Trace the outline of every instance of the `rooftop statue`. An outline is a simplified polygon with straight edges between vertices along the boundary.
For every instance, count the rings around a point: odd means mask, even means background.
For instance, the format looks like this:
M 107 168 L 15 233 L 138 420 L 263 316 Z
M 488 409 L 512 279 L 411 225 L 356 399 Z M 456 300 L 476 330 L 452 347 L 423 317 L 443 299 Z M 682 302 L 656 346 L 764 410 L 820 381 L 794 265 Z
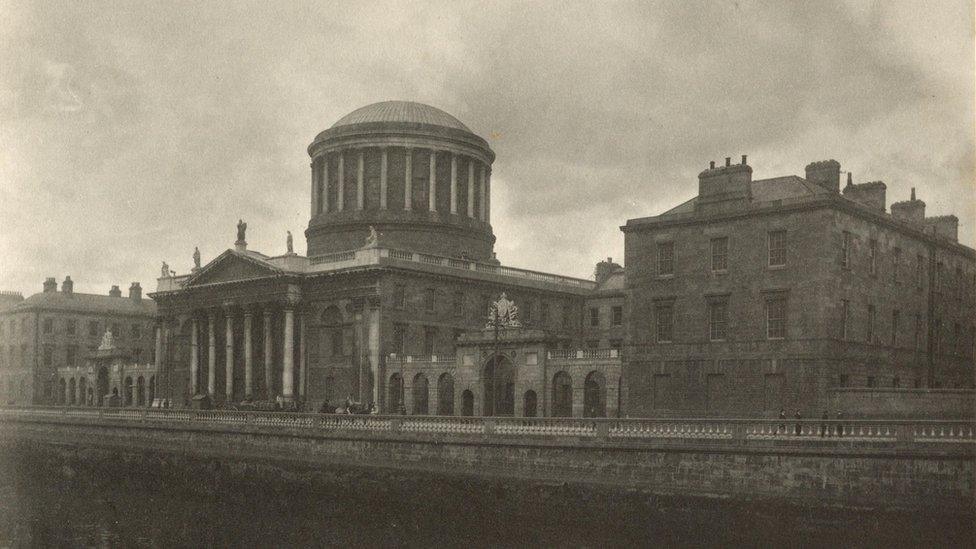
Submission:
M 198 247 L 195 247 L 193 255 L 194 268 L 199 269 L 201 265 L 201 258 L 200 253 Z
M 496 326 L 504 328 L 517 328 L 521 326 L 518 316 L 518 309 L 514 302 L 508 299 L 506 293 L 503 292 L 498 300 L 490 305 L 489 310 L 489 316 L 487 328 L 492 328 Z
M 293 254 L 293 239 L 292 235 L 290 231 L 287 231 L 286 243 L 287 251 L 288 254 Z
M 247 224 L 240 219 L 237 225 L 237 242 L 245 242 L 245 235 L 247 227 Z
M 114 341 L 114 336 L 110 330 L 106 330 L 104 334 L 101 342 L 97 350 L 109 350 L 115 348 Z
M 373 226 L 369 226 L 369 233 L 365 241 L 364 248 L 369 248 L 376 247 L 378 244 L 379 236 L 376 230 Z
M 161 277 L 169 277 L 171 272 L 168 265 L 165 261 L 163 261 L 161 267 Z

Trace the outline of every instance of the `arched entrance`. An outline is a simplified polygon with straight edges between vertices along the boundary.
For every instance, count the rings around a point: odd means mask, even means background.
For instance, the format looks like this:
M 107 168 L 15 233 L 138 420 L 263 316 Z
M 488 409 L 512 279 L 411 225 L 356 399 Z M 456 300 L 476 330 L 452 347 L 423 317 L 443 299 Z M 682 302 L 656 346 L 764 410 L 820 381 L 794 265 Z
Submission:
M 124 380 L 124 389 L 123 400 L 124 406 L 132 406 L 132 396 L 133 382 L 131 377 L 127 376 Z
M 585 379 L 584 386 L 584 417 L 606 417 L 606 382 L 605 377 L 600 371 L 591 371 Z
M 438 394 L 437 415 L 454 415 L 454 381 L 452 376 L 448 373 L 443 373 L 438 379 Z
M 401 413 L 403 410 L 403 380 L 399 373 L 395 373 L 390 376 L 389 387 L 388 409 L 387 413 Z
M 469 417 L 474 415 L 474 399 L 473 394 L 470 390 L 466 390 L 462 393 L 461 404 L 461 415 L 464 416 Z
M 76 404 L 76 394 L 77 387 L 75 378 L 71 378 L 69 381 L 68 386 L 67 404 L 72 405 Z
M 151 403 L 155 400 L 156 396 L 156 380 L 155 376 L 150 376 L 149 381 L 149 402 Z
M 514 368 L 512 362 L 504 356 L 497 356 L 487 362 L 484 371 L 484 416 L 514 416 Z
M 145 406 L 145 380 L 143 376 L 138 376 L 136 384 L 136 404 L 139 406 Z
M 62 405 L 65 404 L 66 398 L 67 384 L 65 378 L 60 378 L 58 384 L 58 392 L 57 403 Z
M 103 406 L 104 397 L 109 393 L 109 376 L 107 367 L 103 366 L 98 369 L 96 384 L 96 388 L 95 401 L 96 405 L 100 407 Z
M 523 413 L 524 417 L 536 417 L 537 413 L 537 396 L 534 390 L 527 390 L 524 395 L 524 400 Z
M 428 415 L 429 411 L 429 383 L 427 377 L 422 373 L 418 373 L 413 380 L 412 396 L 413 402 L 413 415 Z
M 563 371 L 556 373 L 553 379 L 552 417 L 572 417 L 572 402 L 573 398 L 572 381 L 569 375 Z
M 90 404 L 88 397 L 89 390 L 87 380 L 84 376 L 79 379 L 78 386 L 78 392 L 80 400 L 79 405 L 85 406 Z

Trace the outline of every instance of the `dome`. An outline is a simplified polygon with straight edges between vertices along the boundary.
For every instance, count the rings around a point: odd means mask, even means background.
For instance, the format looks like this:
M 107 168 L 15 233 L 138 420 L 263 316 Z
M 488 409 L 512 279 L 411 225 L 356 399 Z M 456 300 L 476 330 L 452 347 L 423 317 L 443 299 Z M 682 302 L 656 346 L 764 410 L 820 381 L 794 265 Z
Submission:
M 339 119 L 331 128 L 366 123 L 385 122 L 414 123 L 446 127 L 471 133 L 470 129 L 453 116 L 437 108 L 420 103 L 404 101 L 385 101 L 368 105 L 355 110 Z

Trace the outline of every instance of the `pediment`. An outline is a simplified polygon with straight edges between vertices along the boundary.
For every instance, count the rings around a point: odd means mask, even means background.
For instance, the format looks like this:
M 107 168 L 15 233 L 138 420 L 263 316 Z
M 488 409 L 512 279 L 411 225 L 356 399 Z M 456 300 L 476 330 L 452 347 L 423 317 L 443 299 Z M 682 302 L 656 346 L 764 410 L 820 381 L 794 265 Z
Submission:
M 279 274 L 277 270 L 257 260 L 240 256 L 236 254 L 228 252 L 215 259 L 203 268 L 187 282 L 186 287 L 190 287 L 218 283 L 240 281 L 267 277 Z

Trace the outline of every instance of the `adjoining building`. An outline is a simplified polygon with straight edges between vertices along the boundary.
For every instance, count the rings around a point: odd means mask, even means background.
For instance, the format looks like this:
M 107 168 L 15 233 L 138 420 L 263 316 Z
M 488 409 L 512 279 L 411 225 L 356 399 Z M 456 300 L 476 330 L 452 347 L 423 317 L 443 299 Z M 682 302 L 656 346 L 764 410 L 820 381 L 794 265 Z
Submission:
M 54 391 L 53 399 L 56 404 L 71 406 L 93 406 L 134 407 L 148 406 L 155 401 L 156 379 L 155 365 L 151 362 L 133 362 L 130 352 L 115 345 L 115 338 L 110 330 L 106 330 L 99 346 L 93 352 L 89 352 L 83 365 L 63 366 L 57 368 L 58 383 Z
M 74 293 L 72 278 L 66 277 L 59 292 L 55 278 L 48 278 L 43 285 L 43 291 L 24 299 L 18 294 L 6 293 L 8 306 L 0 310 L 0 398 L 5 402 L 21 404 L 50 404 L 62 401 L 65 391 L 59 391 L 57 370 L 62 367 L 79 367 L 95 352 L 105 332 L 111 332 L 119 349 L 133 362 L 154 362 L 153 331 L 156 306 L 152 300 L 143 298 L 140 283 L 133 282 L 126 297 L 116 285 L 105 295 Z
M 161 396 L 177 407 L 204 393 L 223 405 L 270 399 L 303 403 L 307 410 L 338 405 L 348 399 L 375 404 L 382 412 L 569 415 L 608 415 L 619 409 L 620 357 L 626 313 L 621 268 L 609 261 L 598 282 L 502 266 L 495 257 L 491 215 L 491 166 L 495 156 L 489 145 L 453 116 L 424 104 L 393 101 L 370 105 L 354 111 L 317 136 L 307 150 L 311 158 L 310 219 L 306 232 L 308 256 L 294 254 L 289 234 L 285 253 L 270 256 L 247 248 L 245 223 L 239 222 L 236 246 L 186 274 L 172 275 L 165 265 L 155 293 L 162 328 L 157 339 Z M 486 330 L 490 309 L 510 303 L 518 312 L 517 322 Z
M 626 284 L 630 303 L 629 342 L 624 375 L 628 387 L 627 414 L 634 416 L 679 415 L 776 415 L 781 408 L 819 415 L 824 408 L 863 411 L 863 400 L 886 388 L 885 399 L 900 399 L 897 389 L 927 389 L 930 399 L 954 398 L 937 392 L 974 387 L 974 294 L 976 290 L 976 251 L 957 242 L 958 220 L 955 216 L 925 217 L 925 204 L 914 195 L 886 210 L 886 185 L 879 181 L 854 185 L 850 172 L 842 191 L 840 163 L 832 160 L 808 164 L 805 177 L 789 176 L 754 181 L 744 155 L 741 163 L 710 167 L 699 175 L 698 196 L 659 215 L 630 220 L 621 228 L 625 235 Z

